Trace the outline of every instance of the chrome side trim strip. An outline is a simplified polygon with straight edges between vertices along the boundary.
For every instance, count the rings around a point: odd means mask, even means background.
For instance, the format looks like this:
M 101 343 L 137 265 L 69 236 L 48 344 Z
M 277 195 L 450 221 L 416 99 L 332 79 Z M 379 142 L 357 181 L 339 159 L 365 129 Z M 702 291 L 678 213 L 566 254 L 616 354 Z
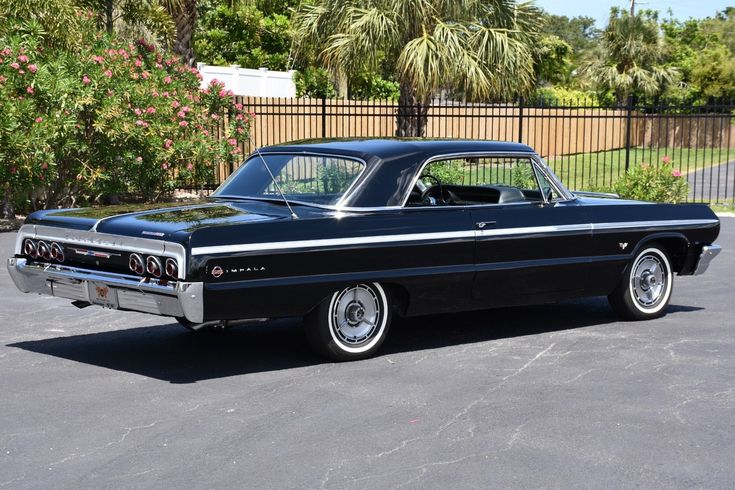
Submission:
M 716 219 L 701 219 L 697 220 L 668 220 L 607 223 L 558 225 L 552 225 L 529 227 L 490 229 L 460 231 L 353 237 L 326 239 L 284 241 L 197 247 L 192 248 L 192 256 L 200 255 L 243 252 L 296 249 L 301 248 L 332 247 L 352 245 L 363 245 L 370 244 L 451 239 L 512 236 L 534 234 L 547 234 L 568 233 L 601 230 L 605 231 L 616 230 L 666 228 L 677 226 L 693 226 L 714 225 L 720 221 Z
M 518 227 L 499 229 L 482 229 L 477 231 L 477 237 L 490 237 L 515 235 L 538 234 L 560 233 L 564 233 L 582 231 L 589 231 L 593 229 L 593 225 L 589 224 L 574 224 L 570 225 L 555 225 L 528 227 Z
M 592 223 L 593 232 L 597 230 L 612 230 L 636 228 L 651 228 L 670 227 L 674 226 L 685 227 L 712 225 L 719 223 L 719 219 L 686 219 L 682 220 L 658 220 L 642 221 L 622 222 Z
M 198 247 L 192 248 L 192 255 L 201 255 L 223 253 L 257 251 L 294 249 L 301 248 L 324 247 L 396 242 L 419 241 L 464 238 L 474 238 L 475 234 L 473 230 L 462 231 L 410 234 L 387 235 L 325 239 L 256 243 Z

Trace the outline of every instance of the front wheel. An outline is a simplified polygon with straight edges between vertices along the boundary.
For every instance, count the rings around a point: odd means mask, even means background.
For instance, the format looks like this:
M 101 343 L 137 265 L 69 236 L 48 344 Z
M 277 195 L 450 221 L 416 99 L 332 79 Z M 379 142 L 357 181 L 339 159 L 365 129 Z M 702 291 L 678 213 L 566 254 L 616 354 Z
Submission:
M 334 293 L 304 319 L 307 338 L 312 347 L 320 354 L 337 361 L 357 360 L 372 356 L 381 346 L 389 329 L 391 314 L 389 295 L 379 283 L 363 283 L 347 287 Z
M 663 247 L 653 244 L 641 251 L 626 269 L 619 285 L 608 297 L 610 303 L 614 311 L 623 318 L 630 320 L 644 320 L 662 316 L 670 299 L 673 286 L 673 274 L 668 257 Z

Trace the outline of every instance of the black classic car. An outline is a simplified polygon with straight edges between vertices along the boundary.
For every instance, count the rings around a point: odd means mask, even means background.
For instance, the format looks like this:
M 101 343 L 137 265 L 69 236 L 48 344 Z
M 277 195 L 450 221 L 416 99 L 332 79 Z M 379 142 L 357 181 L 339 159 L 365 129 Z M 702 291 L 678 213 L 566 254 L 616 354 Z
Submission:
M 393 314 L 408 316 L 547 302 L 590 296 L 607 296 L 613 309 L 623 318 L 637 320 L 662 316 L 671 296 L 674 275 L 702 274 L 721 248 L 713 243 L 719 232 L 719 220 L 705 204 L 668 205 L 622 200 L 612 196 L 569 192 L 531 147 L 513 143 L 460 140 L 369 139 L 300 142 L 264 148 L 254 154 L 205 202 L 143 210 L 97 208 L 38 211 L 29 216 L 18 234 L 14 258 L 7 260 L 10 273 L 19 290 L 69 298 L 79 307 L 94 305 L 175 317 L 183 326 L 195 330 L 227 325 L 239 320 L 303 316 L 307 337 L 317 351 L 336 360 L 349 360 L 373 355 L 386 337 Z

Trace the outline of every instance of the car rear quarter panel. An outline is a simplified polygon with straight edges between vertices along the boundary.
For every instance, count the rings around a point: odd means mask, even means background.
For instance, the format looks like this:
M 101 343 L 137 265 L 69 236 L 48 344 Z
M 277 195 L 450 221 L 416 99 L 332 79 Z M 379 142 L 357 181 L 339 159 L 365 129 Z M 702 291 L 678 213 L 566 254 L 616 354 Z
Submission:
M 697 204 L 659 204 L 607 199 L 584 199 L 581 204 L 585 205 L 590 220 L 593 225 L 592 244 L 591 254 L 593 258 L 591 273 L 595 275 L 595 281 L 592 281 L 589 294 L 594 295 L 608 294 L 615 288 L 624 269 L 643 248 L 654 242 L 658 243 L 664 247 L 669 255 L 675 272 L 682 274 L 690 274 L 693 263 L 704 245 L 714 242 L 719 234 L 719 222 L 716 216 L 707 205 Z M 637 228 L 628 227 L 630 223 L 639 223 Z
M 436 233 L 466 232 L 472 229 L 470 214 L 463 209 L 441 210 L 401 210 L 354 214 L 328 213 L 320 217 L 231 227 L 194 233 L 191 238 L 193 279 L 205 281 L 205 319 L 227 319 L 278 316 L 296 316 L 305 314 L 336 290 L 359 281 L 378 281 L 392 288 L 395 296 L 409 299 L 402 306 L 409 315 L 461 310 L 467 308 L 474 271 L 474 237 L 405 240 L 410 235 L 425 236 Z M 347 237 L 386 237 L 374 243 L 342 245 L 327 242 Z M 259 245 L 265 248 L 284 243 L 290 247 L 296 242 L 304 242 L 302 246 L 294 248 L 259 250 Z M 401 241 L 391 240 L 390 236 L 403 236 Z M 250 250 L 237 250 L 242 243 Z M 227 247 L 220 252 L 210 247 Z

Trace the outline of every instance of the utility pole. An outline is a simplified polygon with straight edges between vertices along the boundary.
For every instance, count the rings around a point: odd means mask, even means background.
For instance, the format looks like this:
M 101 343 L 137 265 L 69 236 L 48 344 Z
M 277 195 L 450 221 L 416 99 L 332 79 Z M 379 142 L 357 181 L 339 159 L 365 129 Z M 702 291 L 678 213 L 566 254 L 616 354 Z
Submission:
M 635 16 L 635 4 L 636 0 L 630 0 L 630 16 L 633 17 Z

